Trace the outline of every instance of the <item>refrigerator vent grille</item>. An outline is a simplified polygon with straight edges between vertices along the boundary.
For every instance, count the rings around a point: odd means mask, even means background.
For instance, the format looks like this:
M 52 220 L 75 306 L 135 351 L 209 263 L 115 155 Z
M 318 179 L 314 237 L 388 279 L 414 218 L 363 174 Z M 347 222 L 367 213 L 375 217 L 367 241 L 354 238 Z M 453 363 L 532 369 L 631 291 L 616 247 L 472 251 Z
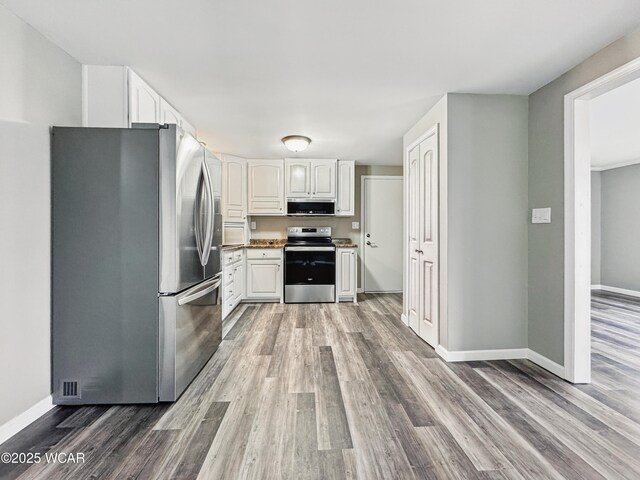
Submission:
M 62 397 L 67 398 L 80 398 L 80 395 L 77 381 L 72 381 L 64 380 L 60 383 L 62 383 Z

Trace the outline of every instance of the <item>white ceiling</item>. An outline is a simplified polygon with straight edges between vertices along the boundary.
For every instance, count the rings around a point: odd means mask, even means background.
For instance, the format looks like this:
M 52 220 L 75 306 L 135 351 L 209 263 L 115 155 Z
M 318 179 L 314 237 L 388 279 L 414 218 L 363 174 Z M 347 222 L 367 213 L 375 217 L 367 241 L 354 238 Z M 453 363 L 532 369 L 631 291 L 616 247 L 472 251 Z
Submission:
M 640 163 L 640 78 L 621 86 L 590 101 L 591 158 L 592 166 L 598 169 L 604 169 L 636 163 Z
M 303 134 L 314 140 L 303 156 L 344 158 L 367 164 L 401 164 L 401 137 L 444 92 L 529 94 L 632 29 L 640 22 L 639 0 L 386 0 L 0 0 L 3 4 L 83 63 L 130 65 L 187 117 L 212 149 L 250 157 L 282 157 L 289 154 L 278 140 L 286 134 Z

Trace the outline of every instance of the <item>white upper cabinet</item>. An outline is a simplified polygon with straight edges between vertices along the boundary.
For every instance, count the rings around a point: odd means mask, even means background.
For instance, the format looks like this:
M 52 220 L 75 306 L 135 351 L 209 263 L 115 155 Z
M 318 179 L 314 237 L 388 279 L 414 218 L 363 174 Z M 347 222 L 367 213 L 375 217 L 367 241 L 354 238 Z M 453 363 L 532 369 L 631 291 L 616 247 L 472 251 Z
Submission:
M 148 84 L 132 70 L 124 66 L 82 65 L 82 80 L 83 126 L 123 128 L 130 127 L 132 123 L 170 123 L 178 125 L 185 131 L 196 137 L 196 129 L 174 108 Z
M 175 124 L 182 127 L 182 118 L 178 111 L 171 106 L 164 98 L 160 98 L 160 118 L 159 123 L 168 124 Z
M 345 161 L 339 160 L 337 168 L 337 194 L 335 216 L 355 216 L 355 168 L 354 161 Z
M 284 215 L 285 173 L 284 160 L 247 160 L 248 178 L 248 215 Z
M 223 215 L 224 221 L 233 222 L 242 222 L 246 220 L 247 214 L 247 162 L 245 159 L 231 155 L 224 154 L 221 156 L 223 167 L 223 173 L 222 177 L 223 181 Z
M 154 90 L 136 74 L 131 70 L 129 70 L 129 83 L 128 87 L 129 93 L 129 115 L 130 123 L 160 123 L 160 107 L 161 99 L 158 93 Z
M 311 160 L 311 198 L 318 198 L 335 199 L 336 195 L 336 160 Z
M 307 198 L 311 196 L 311 161 L 307 160 L 289 159 L 285 159 L 286 179 L 286 198 Z
M 335 199 L 336 195 L 336 168 L 337 160 L 333 159 L 285 159 L 286 171 L 286 198 L 310 198 Z

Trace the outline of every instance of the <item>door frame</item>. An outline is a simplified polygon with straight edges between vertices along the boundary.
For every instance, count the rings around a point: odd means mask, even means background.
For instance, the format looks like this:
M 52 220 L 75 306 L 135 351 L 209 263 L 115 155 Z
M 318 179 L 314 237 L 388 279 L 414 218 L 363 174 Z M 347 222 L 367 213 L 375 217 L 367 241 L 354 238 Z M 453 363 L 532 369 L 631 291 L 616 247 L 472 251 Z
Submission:
M 409 321 L 407 307 L 407 302 L 409 279 L 409 227 L 409 186 L 408 165 L 410 151 L 431 136 L 436 135 L 438 143 L 438 165 L 439 169 L 438 188 L 438 231 L 439 235 L 438 242 L 438 286 L 439 296 L 438 300 L 437 333 L 436 345 L 440 347 L 442 338 L 441 331 L 447 324 L 448 302 L 447 284 L 447 265 L 448 213 L 448 206 L 447 202 L 448 194 L 448 165 L 446 151 L 446 138 L 444 142 L 440 136 L 441 132 L 447 129 L 440 129 L 440 123 L 436 122 L 421 135 L 404 149 L 403 162 L 404 201 L 403 256 L 404 260 L 403 277 L 403 312 L 400 319 L 409 328 Z
M 588 101 L 640 77 L 640 57 L 639 57 L 569 93 L 564 98 L 564 299 L 564 379 L 574 383 L 589 383 L 591 379 L 591 309 L 590 304 L 591 284 L 591 177 L 589 107 Z
M 361 186 L 360 190 L 361 194 L 361 200 L 360 204 L 361 208 L 361 216 L 360 223 L 361 221 L 360 242 L 361 248 L 360 277 L 362 280 L 361 291 L 366 294 L 366 281 L 365 277 L 366 251 L 365 247 L 366 243 L 365 234 L 365 226 L 366 210 L 367 208 L 365 200 L 365 184 L 367 180 L 400 180 L 404 189 L 404 175 L 361 175 Z M 383 292 L 386 293 L 402 293 L 402 289 L 397 291 Z M 401 241 L 401 247 L 405 243 Z

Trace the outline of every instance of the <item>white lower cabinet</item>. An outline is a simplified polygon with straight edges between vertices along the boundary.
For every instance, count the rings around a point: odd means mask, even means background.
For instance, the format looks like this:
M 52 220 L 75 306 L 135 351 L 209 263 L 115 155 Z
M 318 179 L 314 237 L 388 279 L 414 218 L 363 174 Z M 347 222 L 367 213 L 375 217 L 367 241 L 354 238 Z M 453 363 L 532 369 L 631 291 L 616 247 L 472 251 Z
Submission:
M 234 290 L 233 294 L 234 304 L 237 305 L 241 301 L 244 296 L 244 282 L 245 276 L 244 271 L 245 269 L 244 262 L 239 262 L 234 268 L 233 276 L 234 282 Z
M 224 251 L 222 257 L 222 263 L 223 267 L 222 276 L 222 314 L 223 318 L 227 317 L 235 308 L 242 299 L 244 292 L 244 254 L 243 249 L 235 249 L 237 250 Z
M 336 301 L 350 301 L 357 302 L 357 247 L 338 247 L 336 250 Z
M 247 258 L 246 287 L 245 298 L 256 300 L 269 300 L 282 301 L 282 253 L 281 249 L 247 249 Z

